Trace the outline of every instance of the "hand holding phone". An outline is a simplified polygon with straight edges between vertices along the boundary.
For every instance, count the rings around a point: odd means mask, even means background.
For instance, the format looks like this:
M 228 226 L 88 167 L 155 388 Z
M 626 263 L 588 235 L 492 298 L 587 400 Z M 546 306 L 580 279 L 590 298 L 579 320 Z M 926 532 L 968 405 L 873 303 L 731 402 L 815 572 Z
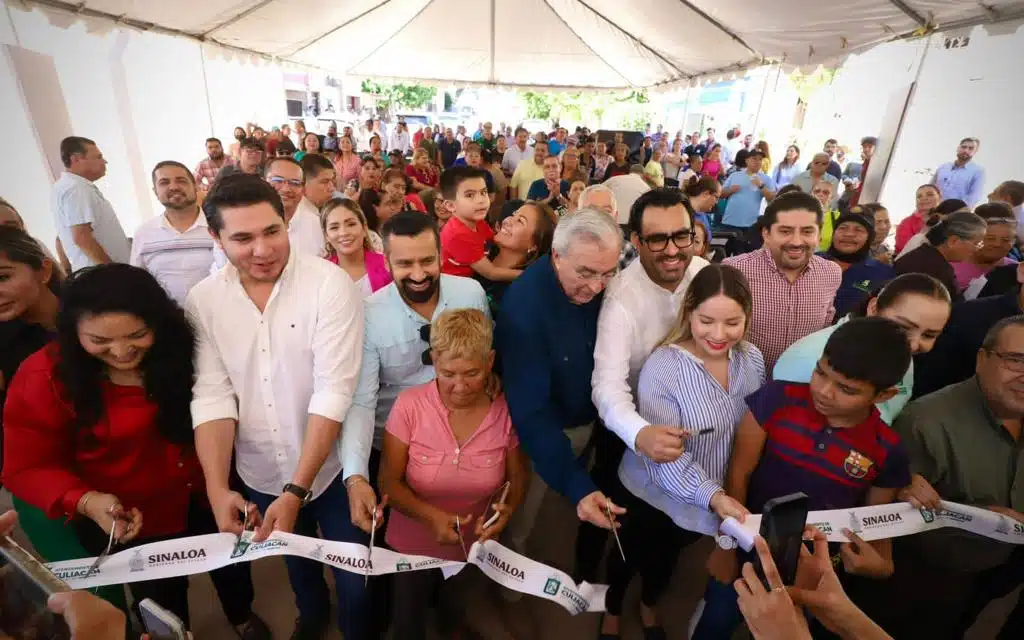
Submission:
M 71 632 L 65 620 L 56 612 L 49 610 L 48 601 L 52 595 L 69 591 L 68 585 L 57 578 L 33 556 L 9 537 L 0 535 L 0 634 L 16 638 L 43 638 L 55 640 L 67 640 L 71 638 Z
M 801 493 L 796 493 L 769 500 L 764 506 L 759 534 L 766 542 L 783 584 L 787 586 L 794 584 L 801 551 L 803 545 L 802 541 L 809 505 L 808 495 Z M 766 585 L 765 572 L 759 557 L 755 557 L 754 568 Z
M 180 618 L 147 597 L 139 603 L 139 613 L 150 640 L 189 640 L 190 636 Z

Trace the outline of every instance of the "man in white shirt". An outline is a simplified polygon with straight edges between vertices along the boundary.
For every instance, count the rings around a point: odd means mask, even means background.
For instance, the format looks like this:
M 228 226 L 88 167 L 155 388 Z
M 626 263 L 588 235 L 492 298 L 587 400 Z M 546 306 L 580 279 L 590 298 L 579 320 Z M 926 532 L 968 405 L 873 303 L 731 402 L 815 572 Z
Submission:
M 65 170 L 53 187 L 51 204 L 59 240 L 70 262 L 73 272 L 85 267 L 112 262 L 128 262 L 130 257 L 130 243 L 112 207 L 94 183 L 105 176 L 107 163 L 94 141 L 86 138 L 73 136 L 63 139 L 60 146 L 61 157 Z
M 651 186 L 642 178 L 643 168 L 639 165 L 632 165 L 629 174 L 616 176 L 606 180 L 602 183 L 612 191 L 618 204 L 619 217 L 618 221 L 621 226 L 629 223 L 629 216 L 633 203 L 643 194 L 651 190 Z
M 201 215 L 197 202 L 197 187 L 193 176 L 183 164 L 175 161 L 164 161 L 157 164 L 151 174 L 154 192 L 158 200 L 165 208 L 164 213 L 138 226 L 133 237 L 130 264 L 144 268 L 152 274 L 178 304 L 184 306 L 187 295 L 191 288 L 209 274 L 213 261 L 214 242 L 209 233 L 205 217 Z
M 270 160 L 264 167 L 265 180 L 277 191 L 283 204 L 285 221 L 292 248 L 298 252 L 317 257 L 322 256 L 326 244 L 318 213 L 309 207 L 300 210 L 299 206 L 304 198 L 305 180 L 301 165 L 291 157 L 278 157 Z M 220 270 L 228 260 L 218 243 L 214 250 L 214 262 L 211 268 L 211 273 Z
M 693 255 L 694 225 L 692 216 L 679 189 L 659 188 L 644 193 L 633 204 L 629 218 L 632 243 L 638 250 L 639 257 L 609 283 L 599 315 L 594 355 L 592 399 L 606 428 L 595 432 L 596 461 L 592 476 L 602 488 L 637 518 L 651 507 L 637 504 L 644 496 L 643 487 L 632 486 L 623 478 L 619 462 L 623 455 L 623 442 L 628 447 L 622 465 L 632 462 L 646 475 L 643 463 L 635 453 L 641 453 L 657 462 L 668 462 L 682 456 L 684 432 L 679 425 L 652 425 L 639 415 L 635 396 L 640 372 L 649 355 L 677 321 L 679 311 L 691 280 L 709 262 Z M 641 616 L 645 627 L 656 627 L 657 619 L 652 604 L 641 601 Z M 618 635 L 618 616 L 607 612 L 602 623 L 602 633 Z M 661 557 L 660 561 L 674 567 L 674 559 Z M 648 567 L 638 566 L 646 580 Z M 617 490 L 621 478 L 627 491 Z
M 349 277 L 329 262 L 291 249 L 281 197 L 265 180 L 241 174 L 225 178 L 214 185 L 202 206 L 212 235 L 229 259 L 229 265 L 196 285 L 188 295 L 187 310 L 197 330 L 196 380 L 191 407 L 198 455 L 204 471 L 209 499 L 221 531 L 242 534 L 244 512 L 256 517 L 258 528 L 254 541 L 263 540 L 275 530 L 316 537 L 318 526 L 325 539 L 362 543 L 367 537 L 350 522 L 340 462 L 335 452 L 341 425 L 351 404 L 362 357 L 363 313 L 361 296 Z M 287 557 L 286 563 L 300 614 L 293 638 L 320 638 L 329 627 L 330 593 L 323 579 L 323 565 L 305 558 Z M 368 599 L 362 575 L 333 570 L 339 599 L 339 625 L 345 638 L 368 639 Z M 233 451 L 238 473 L 247 488 L 247 498 L 229 488 L 228 479 Z
M 515 143 L 504 152 L 501 163 L 501 167 L 506 176 L 511 178 L 515 171 L 521 161 L 532 159 L 533 151 L 528 145 L 529 132 L 525 128 L 520 126 L 515 130 Z
M 386 258 L 394 281 L 365 300 L 365 335 L 362 364 L 352 406 L 344 423 L 340 451 L 353 522 L 368 533 L 377 504 L 375 490 L 383 435 L 388 416 L 399 393 L 408 388 L 435 379 L 434 366 L 424 359 L 428 346 L 425 336 L 433 319 L 444 311 L 460 308 L 476 308 L 490 316 L 485 292 L 477 280 L 441 274 L 439 231 L 431 218 L 415 211 L 395 213 L 382 227 Z
M 366 153 L 370 151 L 370 140 L 374 134 L 374 121 L 371 119 L 367 119 L 362 127 L 360 127 L 357 138 L 357 149 L 359 153 Z
M 411 149 L 411 138 L 405 122 L 399 121 L 394 128 L 389 140 L 388 147 L 389 150 L 397 150 L 401 152 L 403 156 L 407 155 Z

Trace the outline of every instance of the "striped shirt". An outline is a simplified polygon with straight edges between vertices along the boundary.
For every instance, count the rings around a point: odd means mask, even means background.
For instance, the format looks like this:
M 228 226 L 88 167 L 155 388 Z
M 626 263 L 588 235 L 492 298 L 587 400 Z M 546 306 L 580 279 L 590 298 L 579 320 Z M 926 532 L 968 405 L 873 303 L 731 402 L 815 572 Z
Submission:
M 740 270 L 748 280 L 753 297 L 753 310 L 750 333 L 751 340 L 762 353 L 768 371 L 787 348 L 801 338 L 830 325 L 835 313 L 834 299 L 842 279 L 842 271 L 837 264 L 815 255 L 795 282 L 791 282 L 776 264 L 769 249 L 766 247 L 756 251 L 727 258 L 722 262 Z
M 759 388 L 765 380 L 765 368 L 761 352 L 750 343 L 742 343 L 729 352 L 729 389 L 724 389 L 695 355 L 675 345 L 660 347 L 648 358 L 640 374 L 637 391 L 640 416 L 654 424 L 681 425 L 692 434 L 711 428 L 711 433 L 693 436 L 687 441 L 683 455 L 671 463 L 656 463 L 642 455 L 627 449 L 619 468 L 619 477 L 627 490 L 670 516 L 679 527 L 713 536 L 719 527 L 718 517 L 708 511 L 710 498 L 721 489 L 731 452 L 736 427 L 748 409 L 745 398 Z
M 151 273 L 177 303 L 184 307 L 189 292 L 193 286 L 202 280 L 210 273 L 214 258 L 214 242 L 209 232 L 205 216 L 200 212 L 191 226 L 184 232 L 180 232 L 170 225 L 164 214 L 151 219 L 139 226 L 134 233 L 131 250 L 130 263 Z

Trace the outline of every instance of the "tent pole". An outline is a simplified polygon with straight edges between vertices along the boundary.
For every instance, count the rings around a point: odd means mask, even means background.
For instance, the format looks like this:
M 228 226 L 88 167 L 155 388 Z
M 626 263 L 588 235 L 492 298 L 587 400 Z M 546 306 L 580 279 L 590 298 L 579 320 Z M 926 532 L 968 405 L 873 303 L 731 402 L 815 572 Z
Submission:
M 207 72 L 205 49 L 205 45 L 200 42 L 199 45 L 201 61 L 201 67 L 204 84 L 205 94 L 205 100 L 208 114 L 210 129 L 210 136 L 217 136 L 215 129 L 212 111 L 210 92 L 210 87 Z
M 691 82 L 687 82 L 686 94 L 685 95 L 684 112 L 681 125 L 681 129 L 683 130 L 685 137 L 687 126 L 687 120 L 690 109 L 691 87 Z
M 767 91 L 771 69 L 769 68 L 765 70 L 762 90 L 755 117 L 754 124 L 750 133 L 757 137 L 758 137 L 757 130 L 764 101 Z

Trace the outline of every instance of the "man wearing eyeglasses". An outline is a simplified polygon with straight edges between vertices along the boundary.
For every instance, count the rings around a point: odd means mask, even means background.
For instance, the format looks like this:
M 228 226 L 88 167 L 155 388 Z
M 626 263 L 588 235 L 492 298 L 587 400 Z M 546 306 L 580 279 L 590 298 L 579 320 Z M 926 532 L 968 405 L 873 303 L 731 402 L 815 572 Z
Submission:
M 265 179 L 278 193 L 284 206 L 284 216 L 291 247 L 294 251 L 317 257 L 321 257 L 325 244 L 325 240 L 318 216 L 311 211 L 298 207 L 303 200 L 305 182 L 303 170 L 300 164 L 291 157 L 277 157 L 268 161 L 264 168 Z M 214 247 L 214 262 L 210 273 L 218 271 L 228 261 L 220 247 Z
M 629 228 L 632 245 L 637 248 L 638 258 L 614 278 L 608 286 L 599 316 L 592 382 L 592 398 L 606 429 L 598 429 L 595 436 L 597 457 L 593 474 L 599 486 L 621 502 L 635 519 L 659 512 L 648 504 L 644 488 L 648 474 L 641 455 L 660 463 L 673 461 L 683 454 L 684 442 L 682 425 L 652 425 L 638 413 L 635 397 L 639 373 L 648 356 L 677 320 L 679 310 L 691 280 L 709 262 L 692 254 L 695 236 L 692 212 L 679 189 L 657 188 L 640 195 L 629 211 Z M 605 616 L 605 632 L 615 633 L 619 611 L 609 611 Z M 660 558 L 666 566 L 675 566 L 671 557 Z M 655 616 L 652 611 L 645 611 L 645 621 Z M 684 542 L 670 546 L 677 552 Z
M 1018 315 L 999 320 L 987 333 L 975 355 L 974 376 L 908 403 L 893 425 L 908 449 L 911 471 L 932 485 L 934 498 L 985 508 L 1001 515 L 996 532 L 1024 531 L 1024 458 L 1020 447 L 1024 409 L 1024 316 Z M 1024 546 L 1001 543 L 982 536 L 947 528 L 897 539 L 893 552 L 898 571 L 888 580 L 864 590 L 866 612 L 893 637 L 937 637 L 962 638 L 988 603 L 1013 592 L 1024 580 Z M 1024 604 L 1018 596 L 1015 607 L 998 633 L 989 636 L 1004 639 L 1024 637 Z M 914 504 L 932 501 L 926 493 L 914 492 Z

